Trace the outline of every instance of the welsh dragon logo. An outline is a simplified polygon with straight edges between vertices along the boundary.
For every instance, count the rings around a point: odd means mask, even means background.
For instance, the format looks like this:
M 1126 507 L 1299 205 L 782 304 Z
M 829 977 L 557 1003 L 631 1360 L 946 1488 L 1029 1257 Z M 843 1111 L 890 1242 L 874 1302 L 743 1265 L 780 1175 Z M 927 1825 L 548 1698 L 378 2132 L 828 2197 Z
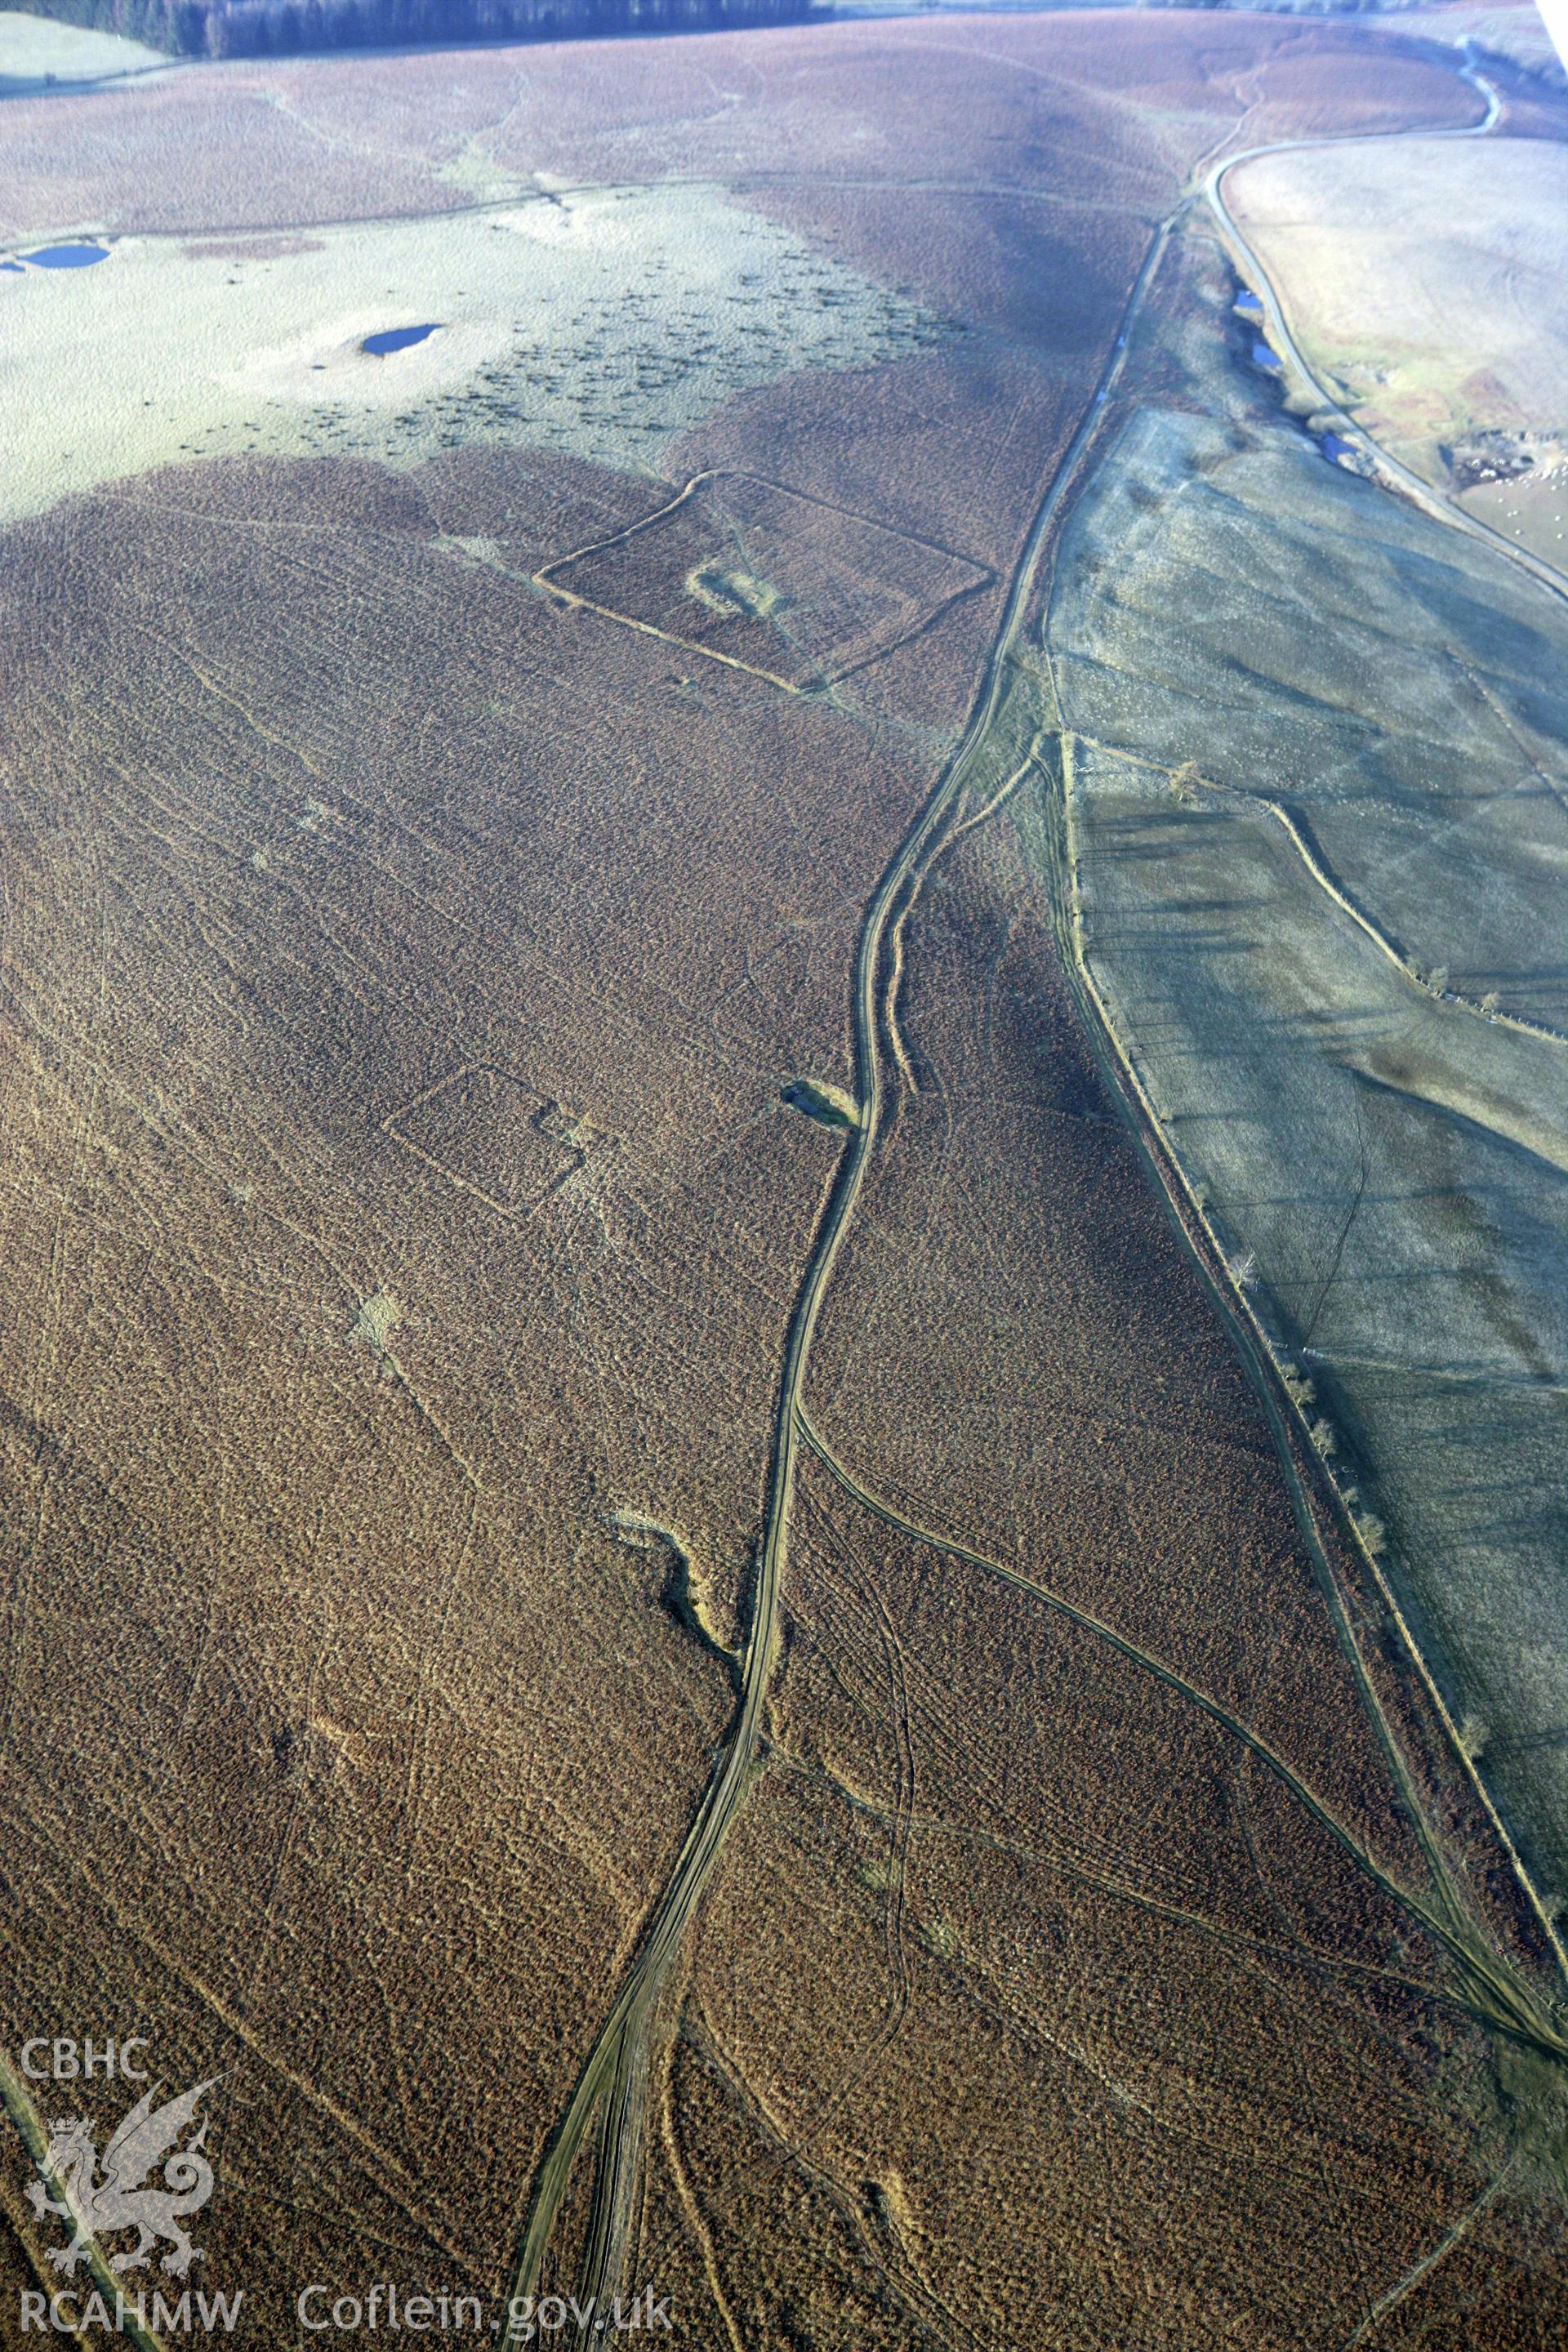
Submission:
M 181 2278 L 203 2254 L 180 2224 L 205 2206 L 214 2189 L 214 2169 L 202 2150 L 209 2126 L 206 2118 L 183 2147 L 178 2144 L 216 2077 L 153 2109 L 161 2086 L 154 2084 L 122 2119 L 103 2150 L 101 2170 L 91 2121 L 80 2116 L 55 2120 L 39 2168 L 61 2195 L 52 2198 L 44 2181 L 32 2182 L 26 2192 L 39 2221 L 51 2213 L 72 2224 L 76 2234 L 68 2245 L 49 2251 L 49 2262 L 68 2275 L 89 2257 L 93 2242 L 132 2228 L 139 2232 L 136 2244 L 110 2261 L 116 2273 L 143 2266 L 155 2242 L 165 2239 L 173 2249 L 163 2258 L 163 2270 Z M 163 2166 L 163 2188 L 150 2184 L 146 2178 L 171 2149 Z

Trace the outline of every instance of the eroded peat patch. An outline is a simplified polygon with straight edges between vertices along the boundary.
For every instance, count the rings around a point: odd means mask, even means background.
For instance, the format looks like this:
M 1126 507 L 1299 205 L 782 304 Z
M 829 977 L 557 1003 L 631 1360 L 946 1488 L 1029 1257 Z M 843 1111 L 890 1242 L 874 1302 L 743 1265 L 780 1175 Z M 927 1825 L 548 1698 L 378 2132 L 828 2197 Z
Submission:
M 1055 530 L 1115 403 L 1187 172 L 1257 94 L 1247 135 L 1365 121 L 1366 96 L 1316 74 L 1317 28 L 1176 11 L 789 33 L 214 70 L 145 111 L 180 184 L 133 188 L 111 142 L 131 99 L 50 101 L 61 168 L 16 235 L 102 234 L 101 264 L 0 278 L 0 330 L 35 310 L 24 495 L 191 461 L 7 529 L 0 573 L 8 665 L 0 772 L 7 868 L 0 1543 L 11 1602 L 6 2032 L 155 2026 L 171 2077 L 233 2082 L 211 2269 L 242 2271 L 266 2342 L 294 2343 L 299 2283 L 411 2260 L 497 2297 L 520 2271 L 564 2299 L 657 2274 L 691 2345 L 1349 2349 L 1412 2277 L 1494 2352 L 1548 2340 L 1559 2277 L 1504 2204 L 1492 2058 L 1416 1906 L 1424 1856 L 1296 1528 L 1273 1431 L 1148 1186 L 1055 956 L 1049 700 L 1032 627 Z M 1314 804 L 1313 839 L 1413 954 L 1436 894 Z M 1138 560 L 1119 590 L 1177 608 L 1187 635 L 1154 707 L 1193 684 L 1205 603 Z M 1471 1883 L 1511 1881 L 1459 1774 L 1436 1783 Z M 1553 985 L 1527 946 L 1451 962 L 1523 1008 Z M 1492 841 L 1552 817 L 1526 761 L 1489 805 Z M 1424 64 L 1375 96 L 1426 114 L 1454 75 Z M 1482 2305 L 1498 2275 L 1533 2333 Z M 1266 600 L 1232 550 L 1247 623 Z
M 613 538 L 543 566 L 536 577 L 550 591 L 609 619 L 797 691 L 835 682 L 868 666 L 931 625 L 956 601 L 990 584 L 990 569 L 937 544 L 752 473 L 717 469 L 695 476 L 668 505 Z

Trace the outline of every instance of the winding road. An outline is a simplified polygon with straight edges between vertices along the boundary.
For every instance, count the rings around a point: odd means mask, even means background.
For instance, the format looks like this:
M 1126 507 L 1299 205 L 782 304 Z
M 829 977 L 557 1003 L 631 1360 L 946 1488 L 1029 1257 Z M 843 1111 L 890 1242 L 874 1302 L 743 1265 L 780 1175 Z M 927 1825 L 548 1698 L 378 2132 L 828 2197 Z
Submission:
M 1384 448 L 1345 409 L 1312 369 L 1289 322 L 1279 289 L 1236 220 L 1225 196 L 1224 181 L 1237 166 L 1257 158 L 1414 136 L 1462 140 L 1488 137 L 1493 131 L 1500 112 L 1500 97 L 1468 56 L 1459 72 L 1487 102 L 1484 116 L 1474 123 L 1421 132 L 1369 132 L 1351 138 L 1298 140 L 1248 148 L 1220 158 L 1207 173 L 1203 188 L 1238 273 L 1263 303 L 1270 345 L 1303 382 L 1342 437 L 1369 459 L 1384 487 L 1395 487 L 1426 514 L 1506 557 L 1554 594 L 1568 600 L 1568 576 L 1463 509 Z
M 1071 442 L 1044 488 L 1010 581 L 1006 600 L 965 728 L 938 782 L 886 867 L 863 917 L 856 960 L 853 1006 L 859 1123 L 847 1137 L 844 1156 L 792 1314 L 775 1412 L 767 1507 L 738 1709 L 725 1749 L 625 1984 L 604 2023 L 540 2170 L 511 2288 L 513 2300 L 534 2295 L 553 2226 L 590 2124 L 609 2094 L 580 2301 L 616 2293 L 631 2199 L 626 2173 L 640 2154 L 646 2066 L 637 2057 L 653 2010 L 743 1797 L 756 1756 L 759 1726 L 776 1654 L 780 1595 L 801 1439 L 800 1411 L 820 1312 L 879 1139 L 884 1100 L 878 982 L 889 917 L 961 793 L 982 766 L 1053 524 L 1126 363 L 1129 332 L 1189 195 L 1158 226 L 1122 310 L 1111 352 Z M 509 2319 L 507 2352 L 526 2339 Z
M 1302 139 L 1222 156 L 1156 227 L 1121 313 L 1108 359 L 1067 451 L 1043 485 L 964 729 L 931 794 L 903 836 L 865 908 L 856 954 L 852 1004 L 859 1123 L 846 1135 L 841 1160 L 791 1315 L 774 1415 L 766 1511 L 736 1713 L 710 1784 L 625 1980 L 595 2039 L 536 2179 L 510 2293 L 514 2300 L 535 2296 L 560 2210 L 589 2135 L 601 2118 L 595 2190 L 578 2291 L 579 2305 L 620 2293 L 644 2145 L 652 2017 L 756 1768 L 760 1727 L 777 1653 L 781 1592 L 801 1446 L 819 1451 L 836 1476 L 857 1491 L 805 1418 L 805 1392 L 819 1318 L 880 1138 L 884 1108 L 882 972 L 890 926 L 903 893 L 940 843 L 944 824 L 963 789 L 983 773 L 1054 522 L 1100 425 L 1127 360 L 1131 332 L 1175 226 L 1194 203 L 1206 196 L 1230 252 L 1264 302 L 1273 340 L 1349 440 L 1371 453 L 1382 473 L 1435 518 L 1503 552 L 1555 593 L 1568 595 L 1568 582 L 1387 457 L 1313 377 L 1289 328 L 1279 295 L 1225 204 L 1226 173 L 1249 157 L 1342 142 Z M 1471 2006 L 1516 2037 L 1563 2055 L 1556 2028 L 1511 1977 L 1401 1889 L 1394 1890 L 1447 1948 L 1472 1992 Z M 1468 57 L 1461 71 L 1488 102 L 1483 120 L 1438 136 L 1486 136 L 1497 122 L 1500 101 Z M 521 2352 L 525 2329 L 509 2317 L 504 2352 Z

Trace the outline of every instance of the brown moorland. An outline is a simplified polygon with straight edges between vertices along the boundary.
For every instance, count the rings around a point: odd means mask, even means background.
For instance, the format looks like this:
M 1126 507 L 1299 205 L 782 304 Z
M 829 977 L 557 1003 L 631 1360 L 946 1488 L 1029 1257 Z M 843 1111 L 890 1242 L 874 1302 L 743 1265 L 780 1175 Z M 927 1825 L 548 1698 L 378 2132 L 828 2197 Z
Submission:
M 929 792 L 973 694 L 1033 511 L 1105 367 L 1153 226 L 1220 139 L 1469 118 L 1475 96 L 1439 63 L 1340 28 L 1205 16 L 947 23 L 184 74 L 151 90 L 6 110 L 0 206 L 15 226 L 226 228 L 416 210 L 467 200 L 447 166 L 564 177 L 714 176 L 950 319 L 941 349 L 846 378 L 801 373 L 747 394 L 661 455 L 658 482 L 537 454 L 462 451 L 405 476 L 350 463 L 191 465 L 58 509 L 0 540 L 5 644 L 3 1248 L 11 1305 L 0 1354 L 6 1560 L 3 2042 L 145 2024 L 171 2083 L 223 2073 L 205 2284 L 240 2284 L 267 2342 L 300 2342 L 292 2297 L 307 2278 L 504 2290 L 539 2165 L 732 1730 L 791 1312 L 845 1145 L 780 1099 L 791 1077 L 854 1087 L 849 980 L 865 906 Z M 648 2038 L 637 2276 L 672 2286 L 689 2344 L 1342 2344 L 1468 2213 L 1463 2256 L 1408 2306 L 1442 2334 L 1472 2296 L 1500 2352 L 1561 2328 L 1558 2248 L 1506 2165 L 1491 2045 L 1456 2006 L 1430 1937 L 1212 1715 L 1014 1585 L 893 1531 L 814 1457 L 799 1472 L 780 1658 L 753 1779 Z M 1405 1884 L 1421 1864 L 1306 1559 L 1266 1426 L 1115 1123 L 1050 959 L 1036 838 L 1000 820 L 933 874 L 903 940 L 910 1066 L 826 1318 L 807 1403 L 848 1472 L 900 1512 L 1051 1585 L 1248 1723 Z M 877 655 L 833 696 L 790 694 L 542 593 L 538 572 L 645 521 L 696 473 L 726 467 L 835 507 L 860 531 L 830 637 Z M 874 536 L 946 550 L 995 574 L 898 644 L 880 618 L 902 587 Z M 1524 1967 L 1537 1962 L 1481 1831 L 1446 1791 L 1452 1863 Z M 14 2196 L 1 2327 L 43 2257 Z M 559 2211 L 563 2244 L 595 2240 L 590 2138 Z M 1384 1700 L 1426 1759 L 1416 1700 L 1383 1675 Z
M 916 191 L 952 180 L 1005 197 L 1049 194 L 1087 211 L 1163 196 L 1204 147 L 1226 136 L 1244 110 L 1252 140 L 1458 123 L 1475 114 L 1475 99 L 1437 48 L 1368 38 L 1346 26 L 1176 13 L 1155 20 L 1118 11 L 992 19 L 984 25 L 897 21 L 668 39 L 459 51 L 437 66 L 427 54 L 192 67 L 148 89 L 9 102 L 0 173 L 0 230 L 16 236 L 88 218 L 117 232 L 257 228 L 447 209 L 472 200 L 485 166 L 494 173 L 598 181 L 699 175 L 749 189 L 776 176 L 784 206 L 816 182 Z M 972 306 L 983 289 L 970 256 L 953 282 L 956 297 Z M 1023 225 L 999 215 L 998 234 L 1016 243 Z
M 1341 2343 L 1494 2182 L 1504 2160 L 1482 2041 L 1409 1985 L 1442 1981 L 1431 1947 L 1237 1740 L 1181 1695 L 1028 1596 L 879 1524 L 812 1465 L 763 1781 L 701 1936 L 689 2013 L 690 2123 L 717 2105 L 772 2209 L 736 2208 L 709 2155 L 704 2208 L 733 2265 L 733 2292 L 790 2276 L 789 2200 L 807 2166 L 848 2185 L 864 2243 L 953 2342 L 1028 2341 Z M 819 1340 L 810 1412 L 849 1473 L 907 1518 L 994 1559 L 1129 1637 L 1263 1738 L 1408 1885 L 1422 1878 L 1369 1722 L 1293 1524 L 1269 1437 L 1158 1213 L 1080 1035 L 1050 944 L 1036 808 L 1004 810 L 933 869 L 907 926 L 902 1023 L 914 1069 Z M 1527 2343 L 1563 2323 L 1568 2285 L 1550 2207 L 1539 2217 L 1504 2209 L 1480 2234 L 1507 2265 L 1537 2233 Z M 836 1996 L 787 2024 L 756 1929 L 759 1877 L 797 1960 Z M 1449 1850 L 1483 1908 L 1497 1884 L 1481 1825 L 1452 1816 Z M 1434 1730 L 1376 1663 L 1380 1691 L 1415 1756 Z M 1469 2309 L 1463 2288 L 1433 2283 L 1421 2324 Z M 1361 1635 L 1377 1662 L 1378 1628 L 1358 1602 Z
M 696 477 L 651 519 L 548 566 L 537 576 L 553 590 L 606 617 L 798 691 L 840 681 L 932 627 L 951 604 L 987 585 L 991 573 L 952 551 L 752 475 L 714 473 Z
M 161 2065 L 176 2072 L 188 2037 L 237 2035 L 250 2080 L 226 2135 L 255 2150 L 212 2230 L 213 2250 L 268 2243 L 283 2182 L 252 2137 L 270 2106 L 281 2150 L 311 2116 L 334 2148 L 335 2204 L 376 2236 L 353 2185 L 369 2154 L 471 2263 L 497 2247 L 574 2066 L 585 2008 L 625 1956 L 721 1737 L 790 1285 L 834 1160 L 828 1137 L 778 1099 L 792 1072 L 840 1067 L 843 972 L 856 915 L 837 877 L 886 856 L 915 780 L 834 712 L 791 711 L 790 758 L 780 757 L 781 697 L 728 678 L 683 695 L 628 634 L 569 622 L 505 578 L 436 551 L 427 504 L 405 485 L 333 466 L 277 477 L 209 473 L 182 510 L 175 486 L 57 514 L 14 545 L 8 599 L 6 1252 L 18 1307 L 5 1364 L 12 1604 L 6 1780 L 21 1816 L 6 1867 L 25 1931 L 5 1976 L 8 2045 L 46 2021 L 155 2016 Z M 695 1626 L 672 1606 L 667 1550 L 633 1539 L 645 1519 L 670 1531 L 689 1566 Z M 557 520 L 576 487 L 536 468 L 531 486 Z M 168 1973 L 156 1995 L 120 1973 L 153 1956 Z

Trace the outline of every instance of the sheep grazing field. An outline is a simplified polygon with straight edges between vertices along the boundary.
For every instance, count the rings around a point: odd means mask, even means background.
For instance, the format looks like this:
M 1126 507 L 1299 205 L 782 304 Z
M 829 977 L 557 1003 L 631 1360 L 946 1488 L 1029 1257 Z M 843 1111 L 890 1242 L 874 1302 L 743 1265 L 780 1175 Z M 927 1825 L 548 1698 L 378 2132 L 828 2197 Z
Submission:
M 1563 607 L 1551 579 L 1482 531 L 1477 482 L 1389 487 L 1371 412 L 1335 457 L 1293 249 L 1252 286 L 1212 176 L 1228 153 L 1295 143 L 1296 205 L 1345 156 L 1438 151 L 1479 176 L 1521 145 L 1479 54 L 1391 20 L 1164 9 L 897 16 L 692 36 L 184 62 L 43 85 L 0 22 L 0 2343 L 111 2328 L 158 2352 L 237 2296 L 235 2341 L 299 2350 L 327 2327 L 608 2345 L 629 2328 L 704 2352 L 1542 2351 L 1568 2334 L 1563 1617 L 1554 1582 L 1562 1391 Z M 1568 104 L 1513 65 L 1536 163 L 1495 196 L 1533 215 Z M 143 2078 L 54 2068 L 112 2037 Z M 1307 347 L 1267 369 L 1267 291 Z

